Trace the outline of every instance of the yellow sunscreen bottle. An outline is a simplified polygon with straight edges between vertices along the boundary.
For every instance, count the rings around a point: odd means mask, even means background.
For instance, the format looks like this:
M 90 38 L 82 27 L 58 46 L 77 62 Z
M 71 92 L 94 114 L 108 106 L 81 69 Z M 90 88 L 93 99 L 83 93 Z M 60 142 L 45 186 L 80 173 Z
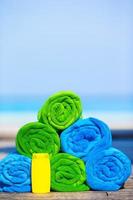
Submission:
M 31 177 L 32 175 L 32 192 L 35 193 L 46 193 L 50 192 L 50 161 L 49 154 L 45 153 L 33 153 L 32 158 Z

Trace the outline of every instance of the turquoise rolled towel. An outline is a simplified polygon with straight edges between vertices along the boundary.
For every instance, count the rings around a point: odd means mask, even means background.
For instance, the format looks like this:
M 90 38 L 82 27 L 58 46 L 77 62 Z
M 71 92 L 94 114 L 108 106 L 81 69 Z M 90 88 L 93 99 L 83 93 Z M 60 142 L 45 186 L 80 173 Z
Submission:
M 20 155 L 16 153 L 12 153 L 10 154 L 2 160 L 0 162 L 0 192 L 30 192 L 31 190 L 31 177 L 31 159 L 22 155 Z
M 88 185 L 94 190 L 110 191 L 114 191 L 118 190 L 122 187 L 129 176 L 130 176 L 131 172 L 131 162 L 126 155 L 117 149 L 116 149 L 112 147 L 111 148 L 92 154 L 90 158 L 89 156 L 87 163 L 86 162 L 87 181 Z
M 112 138 L 110 130 L 107 125 L 103 122 L 97 119 L 93 118 L 88 118 L 86 119 L 80 119 L 73 124 L 68 128 L 61 133 L 61 147 L 62 151 L 70 154 L 80 158 L 84 160 L 85 161 L 87 161 L 88 157 L 90 156 L 92 152 L 96 151 L 100 151 L 109 147 L 112 145 Z

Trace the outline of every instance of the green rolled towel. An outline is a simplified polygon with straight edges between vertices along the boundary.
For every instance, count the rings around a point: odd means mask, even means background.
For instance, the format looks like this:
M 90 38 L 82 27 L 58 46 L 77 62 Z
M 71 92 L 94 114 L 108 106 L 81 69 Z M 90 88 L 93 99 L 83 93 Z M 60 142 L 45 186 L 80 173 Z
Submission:
M 32 157 L 32 154 L 35 153 L 49 153 L 50 157 L 51 156 L 59 152 L 60 148 L 60 140 L 58 135 L 54 129 L 48 125 L 40 123 L 41 122 L 32 122 L 25 125 L 18 131 L 16 139 L 16 146 L 17 150 L 19 153 L 29 157 Z
M 38 114 L 38 120 L 43 123 L 47 123 L 57 130 L 63 130 L 69 126 L 81 117 L 82 111 L 82 107 L 80 98 L 76 94 L 71 91 L 61 91 L 51 96 L 44 104 L 40 110 Z
M 85 191 L 89 190 L 89 187 L 85 184 L 86 178 L 86 174 L 84 162 L 80 159 L 66 153 L 59 153 L 51 157 L 51 189 L 55 191 L 65 192 L 80 191 Z

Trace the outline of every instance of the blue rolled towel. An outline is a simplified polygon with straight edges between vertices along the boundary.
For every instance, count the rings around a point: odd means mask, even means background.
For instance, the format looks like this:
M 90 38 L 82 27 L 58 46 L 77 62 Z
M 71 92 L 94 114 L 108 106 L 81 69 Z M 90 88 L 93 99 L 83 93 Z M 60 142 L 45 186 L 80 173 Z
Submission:
M 87 162 L 86 164 L 87 182 L 90 187 L 94 190 L 113 191 L 119 190 L 124 184 L 124 183 L 130 175 L 131 173 L 131 162 L 125 154 L 118 150 L 112 147 L 111 148 L 104 150 L 100 152 L 95 153 L 89 157 Z
M 2 160 L 0 162 L 0 192 L 30 192 L 31 190 L 31 179 L 30 181 L 31 173 L 31 159 L 19 154 L 15 153 L 12 153 L 10 154 Z
M 87 161 L 88 157 L 90 156 L 92 151 L 100 151 L 111 146 L 112 144 L 112 138 L 110 130 L 107 125 L 103 122 L 97 119 L 93 118 L 89 118 L 85 119 L 80 119 L 77 121 L 72 125 L 61 133 L 61 147 L 62 151 L 70 154 L 80 158 L 84 160 L 85 161 Z

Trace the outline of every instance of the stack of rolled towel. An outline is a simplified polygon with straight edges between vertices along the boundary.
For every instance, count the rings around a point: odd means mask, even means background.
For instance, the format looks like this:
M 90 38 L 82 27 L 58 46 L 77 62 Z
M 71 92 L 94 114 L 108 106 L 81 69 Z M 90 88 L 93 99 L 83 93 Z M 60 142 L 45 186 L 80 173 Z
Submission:
M 130 175 L 131 171 L 131 162 L 126 155 L 117 149 L 112 147 L 112 138 L 110 130 L 106 124 L 98 119 L 92 118 L 82 119 L 82 106 L 80 98 L 74 93 L 70 91 L 62 91 L 51 96 L 44 104 L 38 112 L 38 122 L 31 122 L 23 126 L 18 132 L 16 138 L 16 152 L 11 153 L 0 162 L 0 192 L 31 192 L 31 161 L 33 153 L 48 153 L 50 157 L 51 173 L 51 190 L 56 191 L 66 191 L 64 192 L 77 191 L 100 190 L 109 191 L 114 191 L 122 188 L 125 182 Z

